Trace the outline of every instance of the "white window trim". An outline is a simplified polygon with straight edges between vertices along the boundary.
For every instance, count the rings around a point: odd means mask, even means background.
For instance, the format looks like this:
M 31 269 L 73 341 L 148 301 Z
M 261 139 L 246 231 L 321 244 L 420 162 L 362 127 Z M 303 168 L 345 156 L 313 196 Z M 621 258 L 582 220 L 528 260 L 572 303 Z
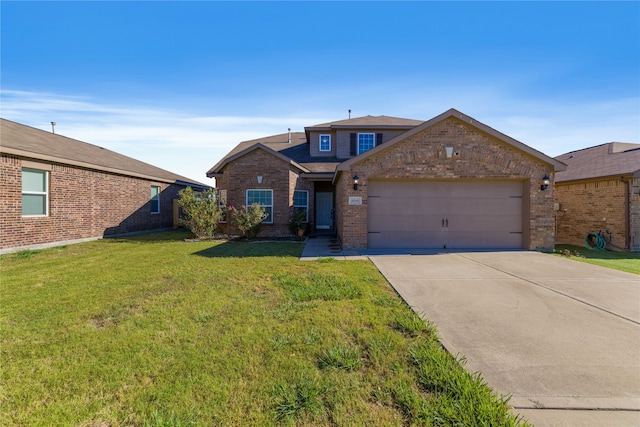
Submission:
M 296 207 L 297 208 L 305 208 L 306 217 L 304 222 L 307 223 L 310 221 L 308 220 L 309 214 L 309 191 L 307 190 L 295 190 L 294 193 L 294 211 Z M 295 202 L 295 192 L 302 192 L 306 193 L 306 205 L 296 205 Z
M 357 151 L 358 155 L 359 155 L 373 148 L 375 148 L 376 135 L 377 134 L 368 132 L 364 132 L 362 133 L 358 133 L 357 136 Z M 372 135 L 373 137 L 373 145 L 370 149 L 366 150 L 362 151 L 360 149 L 360 136 L 363 135 Z
M 261 223 L 266 224 L 273 224 L 274 215 L 273 202 L 274 201 L 273 196 L 273 189 L 259 189 L 254 188 L 250 189 L 246 189 L 245 196 L 245 205 L 247 208 L 251 205 L 248 202 L 248 192 L 251 191 L 267 191 L 271 192 L 271 205 L 262 204 L 259 206 L 264 207 L 270 207 L 271 209 L 270 221 L 264 221 Z
M 21 170 L 21 174 L 24 169 L 40 172 L 44 172 L 45 176 L 45 192 L 27 191 L 21 190 L 21 195 L 36 195 L 45 196 L 45 214 L 22 215 L 23 218 L 42 217 L 48 217 L 49 215 L 50 200 L 49 193 L 49 171 L 35 168 L 27 167 L 23 167 Z
M 330 152 L 331 150 L 331 135 L 329 134 L 320 134 L 319 137 L 319 151 L 322 152 Z M 322 146 L 322 138 L 324 137 L 328 137 L 329 147 L 328 149 L 323 149 Z
M 162 192 L 161 186 L 155 185 L 151 185 L 151 188 L 155 188 L 154 187 L 158 189 L 157 198 L 157 202 L 158 210 L 156 211 L 151 210 L 149 214 L 156 215 L 157 215 L 161 213 L 161 190 Z M 154 199 L 153 197 L 150 199 L 152 203 Z

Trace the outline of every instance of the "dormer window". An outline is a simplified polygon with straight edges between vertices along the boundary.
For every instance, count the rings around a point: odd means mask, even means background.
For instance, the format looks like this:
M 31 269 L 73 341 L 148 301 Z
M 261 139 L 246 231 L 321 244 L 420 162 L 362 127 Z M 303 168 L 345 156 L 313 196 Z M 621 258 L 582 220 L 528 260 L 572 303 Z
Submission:
M 319 136 L 319 151 L 324 152 L 331 151 L 331 135 L 324 134 Z

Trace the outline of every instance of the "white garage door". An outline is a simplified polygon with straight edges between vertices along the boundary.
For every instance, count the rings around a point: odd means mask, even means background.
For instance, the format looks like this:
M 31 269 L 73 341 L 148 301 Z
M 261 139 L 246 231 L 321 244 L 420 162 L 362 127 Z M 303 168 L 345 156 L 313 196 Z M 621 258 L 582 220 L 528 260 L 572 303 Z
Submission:
M 370 181 L 368 185 L 368 248 L 472 248 L 509 249 L 522 248 L 523 206 L 523 182 L 517 181 Z

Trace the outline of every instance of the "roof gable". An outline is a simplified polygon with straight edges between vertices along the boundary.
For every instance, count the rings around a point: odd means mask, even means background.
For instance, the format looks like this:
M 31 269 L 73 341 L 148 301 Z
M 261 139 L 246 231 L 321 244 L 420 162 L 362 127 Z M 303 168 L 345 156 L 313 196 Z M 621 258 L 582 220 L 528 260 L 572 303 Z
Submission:
M 640 176 L 640 144 L 636 144 L 615 142 L 608 143 L 566 153 L 556 157 L 556 159 L 567 164 L 567 170 L 557 175 L 555 180 L 559 182 L 586 179 L 590 179 L 609 176 L 628 175 Z
M 255 143 L 245 146 L 247 147 L 238 151 L 234 149 L 232 152 L 211 168 L 207 173 L 207 177 L 214 177 L 222 172 L 222 169 L 228 164 L 256 150 L 262 150 L 297 168 L 303 172 L 310 172 L 309 170 L 289 157 L 267 146 L 260 142 L 250 141 L 246 143 L 253 142 Z M 244 143 L 240 143 L 236 148 L 240 147 Z
M 566 166 L 561 162 L 542 153 L 500 132 L 452 108 L 445 112 L 411 129 L 379 146 L 373 148 L 362 154 L 352 158 L 340 164 L 337 170 L 342 171 L 349 170 L 351 165 L 366 159 L 385 149 L 445 120 L 452 117 L 462 121 L 471 126 L 500 140 L 505 143 L 538 159 L 553 166 L 556 171 L 566 170 Z
M 315 173 L 313 172 L 326 173 L 333 172 L 338 163 L 341 161 L 333 157 L 313 157 L 310 155 L 306 137 L 304 132 L 293 132 L 291 133 L 285 133 L 242 142 L 235 147 L 222 159 L 207 172 L 207 177 L 214 177 L 222 172 L 224 166 L 256 148 L 260 148 L 293 165 L 305 173 Z
M 13 155 L 44 161 L 65 164 L 129 176 L 171 183 L 201 187 L 209 187 L 209 186 L 110 150 L 88 143 L 38 129 L 4 119 L 0 119 L 1 128 L 0 137 L 0 152 Z

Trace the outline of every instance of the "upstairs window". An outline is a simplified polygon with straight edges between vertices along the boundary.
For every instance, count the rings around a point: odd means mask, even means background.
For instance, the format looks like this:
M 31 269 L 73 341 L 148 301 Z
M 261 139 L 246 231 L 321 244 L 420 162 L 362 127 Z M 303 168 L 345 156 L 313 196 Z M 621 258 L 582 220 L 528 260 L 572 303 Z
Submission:
M 358 154 L 361 154 L 375 147 L 375 133 L 358 133 Z
M 308 222 L 308 191 L 304 190 L 295 190 L 294 193 L 294 212 L 304 211 L 305 215 L 305 221 L 303 222 Z
M 267 215 L 267 218 L 262 223 L 273 223 L 273 190 L 252 189 L 248 189 L 246 192 L 246 206 L 249 207 L 257 202 Z
M 22 216 L 48 216 L 49 212 L 48 171 L 26 168 L 22 168 Z
M 151 192 L 150 203 L 151 207 L 150 212 L 152 214 L 159 214 L 160 212 L 160 190 L 161 190 L 160 186 L 151 186 Z
M 331 135 L 320 135 L 319 140 L 319 151 L 324 152 L 331 151 Z

